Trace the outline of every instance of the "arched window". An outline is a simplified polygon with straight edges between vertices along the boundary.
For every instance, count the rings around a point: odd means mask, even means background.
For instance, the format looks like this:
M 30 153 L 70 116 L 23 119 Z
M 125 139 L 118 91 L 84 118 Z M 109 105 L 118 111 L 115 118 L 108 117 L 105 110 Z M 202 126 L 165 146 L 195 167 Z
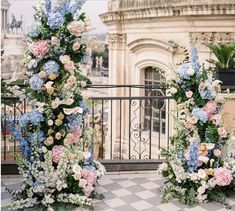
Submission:
M 150 130 L 150 129 L 154 132 L 165 134 L 166 132 L 166 103 L 164 100 L 156 99 L 151 99 L 151 96 L 165 96 L 165 91 L 161 89 L 160 84 L 162 77 L 162 76 L 158 69 L 152 67 L 148 67 L 144 69 L 144 81 L 145 85 L 154 85 L 154 89 L 146 89 L 145 92 L 145 96 L 150 96 L 149 100 L 145 100 L 145 106 L 144 108 L 145 112 L 144 123 L 144 127 L 146 130 Z

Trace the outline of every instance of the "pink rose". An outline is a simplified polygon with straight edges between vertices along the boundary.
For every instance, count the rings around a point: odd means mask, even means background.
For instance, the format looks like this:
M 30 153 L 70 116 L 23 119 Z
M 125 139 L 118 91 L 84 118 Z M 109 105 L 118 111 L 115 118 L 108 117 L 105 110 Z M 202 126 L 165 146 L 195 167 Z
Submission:
M 73 178 L 76 180 L 80 180 L 81 178 L 81 174 L 79 173 L 77 173 L 73 175 Z
M 216 157 L 220 157 L 222 153 L 221 150 L 217 149 L 216 148 L 213 152 Z
M 81 45 L 79 45 L 81 44 L 77 42 L 75 43 L 74 43 L 72 47 L 73 51 L 75 51 L 79 50 Z
M 80 179 L 79 182 L 79 187 L 83 188 L 84 189 L 87 183 L 88 182 L 84 179 Z
M 220 135 L 221 138 L 223 138 L 227 137 L 227 131 L 223 128 L 225 127 L 219 127 L 217 130 L 219 135 Z
M 75 83 L 76 81 L 76 77 L 74 76 L 70 76 L 67 81 L 68 84 L 71 85 Z
M 199 90 L 201 90 L 205 89 L 206 85 L 204 82 L 201 82 L 199 85 Z
M 56 36 L 52 36 L 51 39 L 51 44 L 54 45 L 60 45 L 60 41 Z
M 88 174 L 88 170 L 86 169 L 82 169 L 82 172 L 81 173 L 84 178 L 86 178 Z
M 62 133 L 58 132 L 55 134 L 55 137 L 58 141 L 60 139 L 62 135 L 60 134 Z
M 81 34 L 82 30 L 83 32 L 84 30 L 85 25 L 83 21 L 79 20 L 80 21 L 72 21 L 67 27 L 67 28 L 70 33 L 71 34 L 77 37 Z
M 88 183 L 93 185 L 96 184 L 97 174 L 96 176 L 96 171 L 94 170 L 89 170 L 88 173 L 87 178 L 86 178 Z
M 53 162 L 58 163 L 59 162 L 61 157 L 63 153 L 64 148 L 62 147 L 64 146 L 56 145 L 54 147 L 53 145 L 52 152 L 52 158 Z
M 222 186 L 226 186 L 230 185 L 233 179 L 232 172 L 230 170 L 223 167 L 218 168 L 214 169 L 214 178 L 216 182 L 217 185 Z
M 64 104 L 69 105 L 73 104 L 74 100 L 72 98 L 68 98 L 67 100 L 66 98 L 66 103 Z
M 85 196 L 88 197 L 89 197 L 94 189 L 95 188 L 91 185 L 87 185 L 86 187 L 85 185 L 84 192 Z
M 49 136 L 51 137 L 46 138 L 46 141 L 45 139 L 44 143 L 46 146 L 51 146 L 54 142 L 53 137 Z
M 209 118 L 216 112 L 217 105 L 215 101 L 208 101 L 207 104 L 206 103 L 203 107 L 203 109 L 207 114 Z
M 49 47 L 48 42 L 44 40 L 40 40 L 33 42 L 30 46 L 30 50 L 33 55 L 37 57 L 42 58 L 47 52 L 48 54 Z
M 210 118 L 211 121 L 216 125 L 220 125 L 221 121 L 221 115 L 219 114 L 214 114 L 216 115 L 212 115 Z
M 55 109 L 60 105 L 59 101 L 58 100 L 54 100 L 53 102 L 52 100 L 52 108 Z
M 193 92 L 192 91 L 189 91 L 185 92 L 185 94 L 187 98 L 191 98 L 193 96 Z
M 75 66 L 73 61 L 68 61 L 65 65 L 65 67 L 64 65 L 65 70 L 71 71 L 74 70 Z

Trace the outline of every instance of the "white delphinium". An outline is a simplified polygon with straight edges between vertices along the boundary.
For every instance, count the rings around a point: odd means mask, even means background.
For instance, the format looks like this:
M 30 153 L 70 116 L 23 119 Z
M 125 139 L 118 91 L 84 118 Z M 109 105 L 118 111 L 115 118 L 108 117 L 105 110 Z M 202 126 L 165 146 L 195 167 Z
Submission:
M 175 159 L 171 161 L 170 164 L 176 177 L 176 181 L 179 183 L 183 182 L 187 177 L 187 175 L 183 167 L 182 166 L 181 161 L 179 159 Z
M 51 194 L 45 194 L 43 199 L 42 202 L 43 205 L 53 204 L 55 201 L 53 197 L 52 198 Z
M 103 177 L 106 172 L 106 170 L 104 166 L 98 161 L 94 160 L 94 162 L 96 166 L 97 170 L 96 171 L 97 177 L 98 179 L 102 177 L 102 175 Z
M 65 194 L 58 194 L 57 199 L 58 202 L 69 203 L 77 205 L 81 205 L 92 206 L 93 204 L 93 200 L 89 198 L 88 198 L 85 196 L 81 196 L 78 194 L 69 194 L 63 193 Z

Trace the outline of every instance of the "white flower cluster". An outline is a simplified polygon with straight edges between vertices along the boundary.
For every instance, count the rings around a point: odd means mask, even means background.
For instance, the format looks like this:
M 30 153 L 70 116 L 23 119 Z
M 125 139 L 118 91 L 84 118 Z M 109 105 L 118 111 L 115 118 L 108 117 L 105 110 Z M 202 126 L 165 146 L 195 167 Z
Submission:
M 177 182 L 180 183 L 184 181 L 185 181 L 186 177 L 187 179 L 187 174 L 182 166 L 181 161 L 178 159 L 174 159 L 176 160 L 172 160 L 170 163 L 171 166 L 175 175 L 176 179 Z
M 69 203 L 81 206 L 83 205 L 86 206 L 92 206 L 93 204 L 93 200 L 89 198 L 88 198 L 85 196 L 81 196 L 78 194 L 68 194 L 65 193 L 57 195 L 57 200 L 58 202 Z

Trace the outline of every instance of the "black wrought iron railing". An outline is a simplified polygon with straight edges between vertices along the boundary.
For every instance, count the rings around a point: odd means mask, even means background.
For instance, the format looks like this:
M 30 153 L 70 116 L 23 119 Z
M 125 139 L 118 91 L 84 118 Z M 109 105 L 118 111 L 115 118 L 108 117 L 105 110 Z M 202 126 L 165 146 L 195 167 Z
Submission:
M 158 152 L 160 148 L 169 146 L 169 138 L 171 131 L 171 117 L 169 114 L 173 105 L 171 96 L 166 96 L 166 92 L 157 85 L 89 85 L 87 89 L 105 90 L 108 96 L 96 97 L 91 97 L 88 102 L 91 110 L 89 123 L 93 128 L 94 150 L 96 159 L 107 160 L 160 160 L 160 156 Z M 16 154 L 20 154 L 17 141 L 12 138 L 10 127 L 18 124 L 19 117 L 24 113 L 29 111 L 31 108 L 25 101 L 21 101 L 16 97 L 5 97 L 1 96 L 2 101 L 1 132 L 2 139 L 1 148 L 2 160 L 14 160 Z

